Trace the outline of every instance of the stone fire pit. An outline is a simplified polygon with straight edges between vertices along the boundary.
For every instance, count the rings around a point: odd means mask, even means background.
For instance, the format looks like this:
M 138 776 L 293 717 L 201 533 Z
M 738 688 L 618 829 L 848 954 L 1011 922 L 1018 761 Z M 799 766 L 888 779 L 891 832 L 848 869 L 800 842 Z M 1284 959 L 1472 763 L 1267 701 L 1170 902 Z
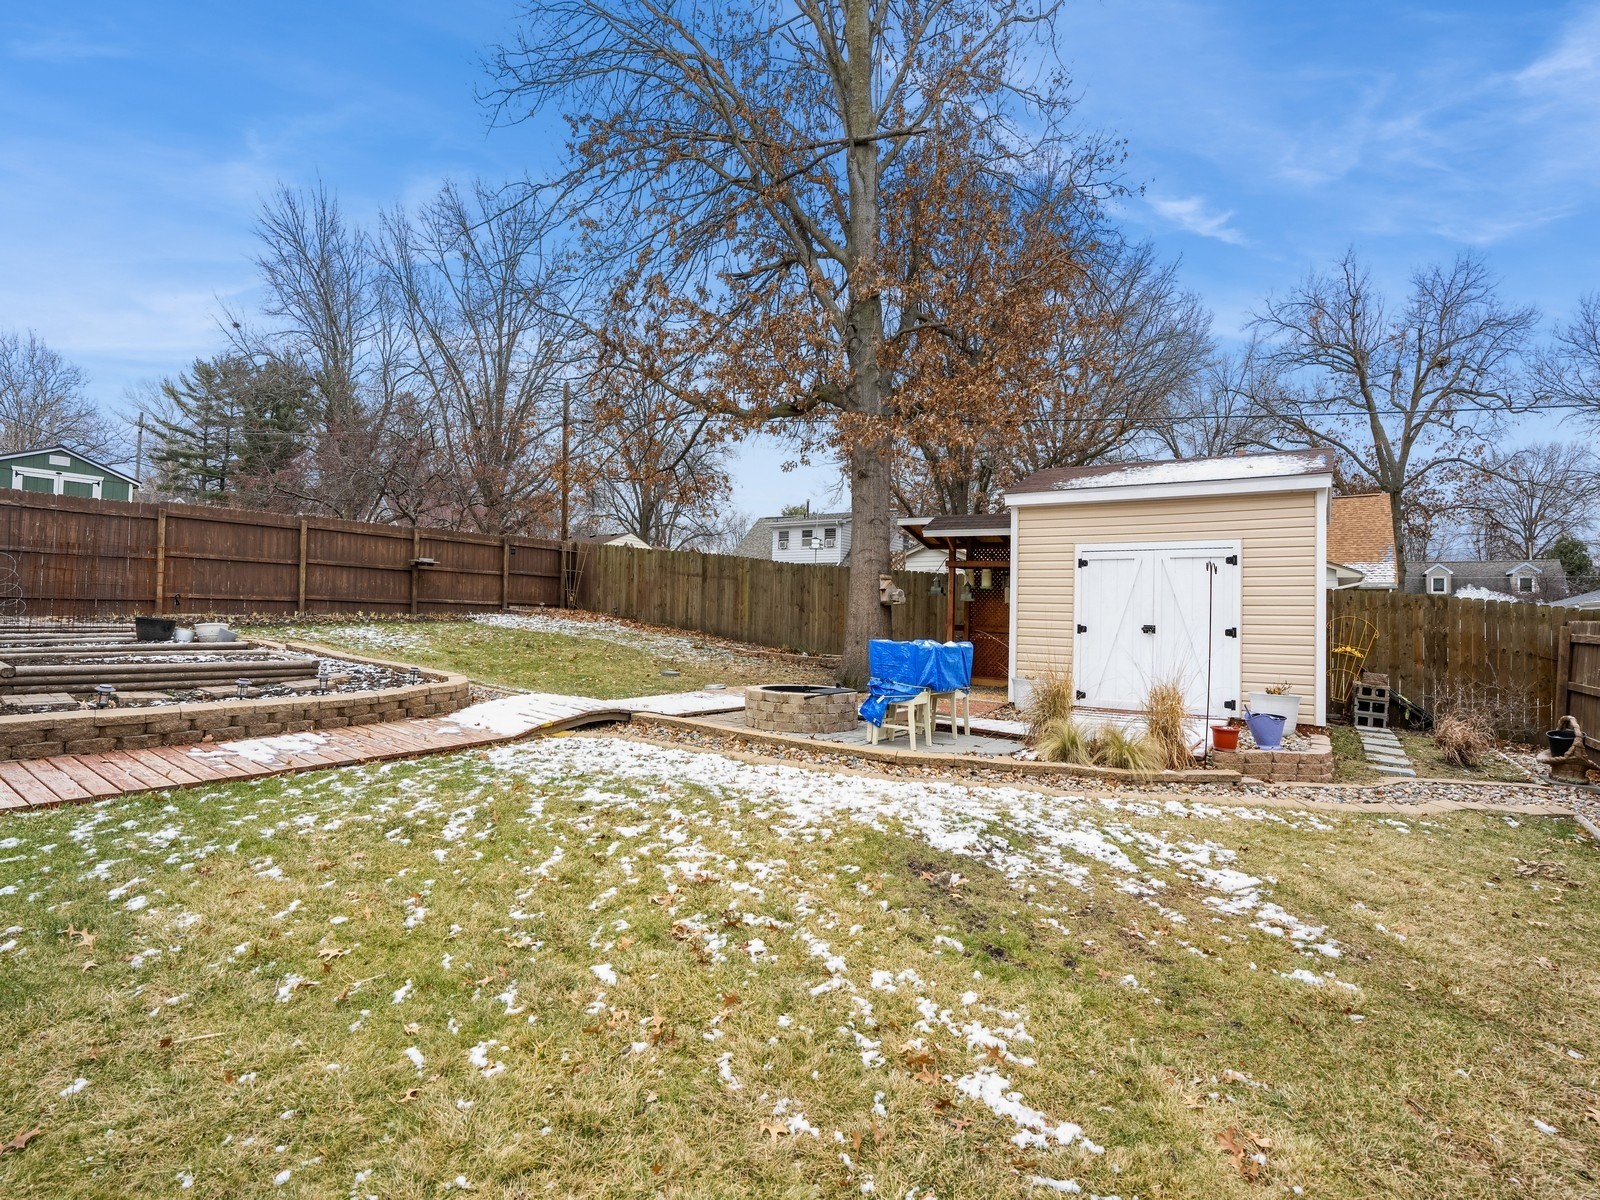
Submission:
M 859 720 L 857 713 L 859 698 L 856 692 L 847 688 L 798 684 L 778 684 L 747 688 L 745 692 L 745 720 L 749 728 L 773 732 L 810 733 L 831 733 L 846 732 L 855 728 Z

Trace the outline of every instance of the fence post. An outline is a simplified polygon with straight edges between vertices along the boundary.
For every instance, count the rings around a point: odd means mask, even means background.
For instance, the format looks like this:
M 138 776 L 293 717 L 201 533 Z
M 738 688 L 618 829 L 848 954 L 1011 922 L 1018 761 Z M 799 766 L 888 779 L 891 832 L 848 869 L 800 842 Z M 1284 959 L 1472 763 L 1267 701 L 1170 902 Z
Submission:
M 159 615 L 164 611 L 165 589 L 166 539 L 167 513 L 165 507 L 158 507 L 157 516 L 157 535 L 154 591 L 155 615 Z
M 420 527 L 413 525 L 412 550 L 410 572 L 410 601 L 409 605 L 410 615 L 414 616 L 418 615 L 419 607 L 419 567 L 417 561 L 420 557 Z
M 509 596 L 510 562 L 511 550 L 508 536 L 502 536 L 500 607 L 503 612 L 509 609 Z
M 301 516 L 299 523 L 298 575 L 297 580 L 297 614 L 304 614 L 306 607 L 306 598 L 308 546 L 308 519 Z
M 1571 654 L 1572 636 L 1570 624 L 1563 624 L 1559 630 L 1559 637 L 1555 683 L 1555 691 L 1553 699 L 1552 726 L 1569 710 L 1569 692 L 1568 687 L 1571 665 Z

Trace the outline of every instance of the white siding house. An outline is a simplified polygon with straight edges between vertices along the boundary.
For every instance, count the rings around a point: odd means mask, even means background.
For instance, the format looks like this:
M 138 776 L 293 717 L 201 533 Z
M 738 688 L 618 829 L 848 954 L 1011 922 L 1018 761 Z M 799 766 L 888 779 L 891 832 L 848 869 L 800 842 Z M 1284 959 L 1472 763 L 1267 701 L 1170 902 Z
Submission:
M 767 517 L 758 519 L 736 549 L 740 555 L 782 562 L 839 565 L 848 560 L 851 543 L 851 519 L 849 513 L 808 513 L 794 516 Z

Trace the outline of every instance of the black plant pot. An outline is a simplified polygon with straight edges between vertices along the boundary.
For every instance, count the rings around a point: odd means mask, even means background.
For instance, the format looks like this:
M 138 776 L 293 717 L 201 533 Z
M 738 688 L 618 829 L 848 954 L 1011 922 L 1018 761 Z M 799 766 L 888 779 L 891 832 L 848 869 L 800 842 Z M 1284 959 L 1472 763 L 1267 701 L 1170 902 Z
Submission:
M 1557 758 L 1564 757 L 1573 747 L 1576 737 L 1573 731 L 1565 729 L 1547 731 L 1547 737 L 1551 758 Z

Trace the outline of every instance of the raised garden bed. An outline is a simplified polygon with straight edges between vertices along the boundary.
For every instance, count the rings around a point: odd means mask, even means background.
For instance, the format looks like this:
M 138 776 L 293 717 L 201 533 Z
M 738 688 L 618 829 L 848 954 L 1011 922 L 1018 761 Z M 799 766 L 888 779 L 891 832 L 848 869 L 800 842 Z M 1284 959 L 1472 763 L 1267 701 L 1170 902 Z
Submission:
M 30 675 L 0 677 L 0 760 L 34 759 L 62 754 L 88 754 L 283 734 L 446 714 L 470 703 L 470 681 L 464 676 L 369 658 L 304 643 L 238 642 L 190 649 L 198 663 L 211 659 L 210 676 L 193 678 L 188 686 L 141 686 L 138 660 L 162 657 L 150 647 L 123 655 L 106 654 L 104 645 L 72 655 L 65 646 L 59 661 L 73 661 L 81 674 L 42 678 L 55 688 L 83 681 L 71 690 L 33 691 L 24 687 Z M 95 692 L 96 682 L 124 679 L 112 697 Z M 282 664 L 275 675 L 263 677 L 263 664 Z M 242 697 L 234 676 L 252 681 Z M 169 684 L 173 677 L 154 671 L 151 675 Z M 325 662 L 329 668 L 319 681 L 316 668 Z M 167 653 L 166 661 L 181 660 L 183 655 Z

